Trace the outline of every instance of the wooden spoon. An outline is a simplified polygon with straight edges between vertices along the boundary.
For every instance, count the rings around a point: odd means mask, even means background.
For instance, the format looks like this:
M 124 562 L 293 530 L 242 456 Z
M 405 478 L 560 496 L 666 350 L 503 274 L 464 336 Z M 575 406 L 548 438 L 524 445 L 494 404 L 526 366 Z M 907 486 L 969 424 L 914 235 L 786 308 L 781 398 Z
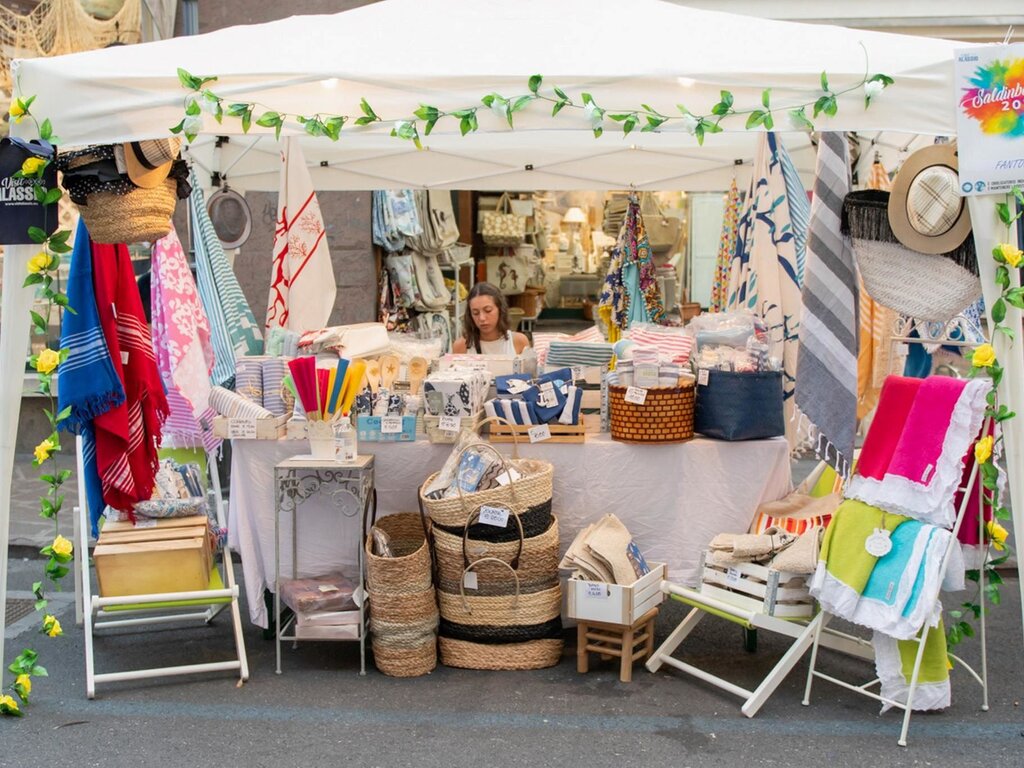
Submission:
M 377 394 L 380 384 L 380 380 L 381 368 L 378 359 L 368 359 L 366 362 L 366 375 L 367 381 L 373 393 Z
M 414 357 L 409 361 L 408 368 L 408 376 L 410 384 L 410 392 L 414 395 L 419 394 L 423 381 L 427 375 L 428 363 L 426 359 L 422 357 Z
M 389 354 L 383 355 L 379 358 L 381 386 L 390 392 L 393 391 L 393 383 L 398 377 L 400 362 L 397 356 Z

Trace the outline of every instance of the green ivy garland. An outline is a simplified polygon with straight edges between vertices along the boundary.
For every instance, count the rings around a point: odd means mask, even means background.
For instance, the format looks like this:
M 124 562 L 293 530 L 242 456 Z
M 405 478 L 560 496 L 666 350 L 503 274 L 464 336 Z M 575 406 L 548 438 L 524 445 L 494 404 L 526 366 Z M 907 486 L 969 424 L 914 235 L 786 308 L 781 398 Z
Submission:
M 421 136 L 428 136 L 440 120 L 455 119 L 463 136 L 479 129 L 477 111 L 483 108 L 492 110 L 514 127 L 514 115 L 535 102 L 550 104 L 552 118 L 564 109 L 583 110 L 596 137 L 602 136 L 606 119 L 618 123 L 624 136 L 634 131 L 656 132 L 667 123 L 681 124 L 702 145 L 706 135 L 723 131 L 722 122 L 729 118 L 746 116 L 745 130 L 762 127 L 768 131 L 774 130 L 776 110 L 772 108 L 771 88 L 762 90 L 760 106 L 737 108 L 731 91 L 720 90 L 720 100 L 705 114 L 697 114 L 681 104 L 675 105 L 679 114 L 666 114 L 645 103 L 638 108 L 617 110 L 600 107 L 591 93 L 582 92 L 577 100 L 557 86 L 542 92 L 543 76 L 532 75 L 527 82 L 528 93 L 509 97 L 493 92 L 480 97 L 480 103 L 453 110 L 445 110 L 433 105 L 422 104 L 410 115 L 400 118 L 382 118 L 363 97 L 360 101 L 361 115 L 317 113 L 308 116 L 277 111 L 255 102 L 230 102 L 213 92 L 207 85 L 218 80 L 218 76 L 196 76 L 178 67 L 179 81 L 189 92 L 184 101 L 185 116 L 171 131 L 193 141 L 202 129 L 204 112 L 210 114 L 220 124 L 226 116 L 240 119 L 244 134 L 254 124 L 275 130 L 275 138 L 279 138 L 285 122 L 290 119 L 302 126 L 307 134 L 337 141 L 345 124 L 364 126 L 374 123 L 392 124 L 391 136 L 412 142 L 418 149 L 422 148 Z M 866 110 L 874 97 L 895 82 L 889 75 L 865 73 L 856 83 L 841 89 L 834 89 L 823 71 L 819 81 L 821 95 L 814 100 L 784 108 L 795 128 L 808 132 L 814 130 L 814 121 L 821 113 L 831 117 L 837 115 L 839 96 L 863 89 Z M 807 109 L 812 109 L 812 117 L 808 117 Z
M 68 574 L 74 553 L 72 542 L 58 533 L 57 519 L 65 498 L 60 488 L 72 477 L 72 470 L 58 470 L 57 455 L 62 449 L 57 425 L 70 414 L 70 407 L 57 413 L 51 378 L 67 359 L 70 349 L 52 349 L 48 347 L 28 360 L 38 375 L 38 392 L 48 398 L 49 406 L 45 411 L 51 432 L 34 449 L 34 466 L 45 469 L 38 478 L 47 488 L 46 494 L 40 497 L 40 516 L 54 521 L 54 540 L 39 551 L 47 559 L 43 574 L 59 590 L 61 580 Z M 70 230 L 60 230 L 49 236 L 40 228 L 32 227 L 27 231 L 31 240 L 40 246 L 40 251 L 29 260 L 23 287 L 35 286 L 46 302 L 45 313 L 30 311 L 33 333 L 46 334 L 50 314 L 55 304 L 73 313 L 66 296 L 54 282 L 63 256 L 72 250 L 68 243 Z M 38 651 L 25 647 L 7 668 L 15 680 L 4 688 L 14 694 L 0 692 L 0 714 L 20 717 L 23 713 L 20 704 L 28 704 L 32 688 L 32 677 L 47 677 L 47 670 L 40 664 Z M 36 201 L 43 205 L 55 205 L 63 195 L 59 188 L 48 189 L 43 182 L 44 173 L 54 158 L 29 157 L 11 178 L 32 180 Z M 57 142 L 48 119 L 40 124 L 30 111 L 34 97 L 16 98 L 8 110 L 15 123 L 27 118 L 35 125 L 39 138 L 52 143 Z M 38 632 L 52 638 L 62 635 L 64 631 L 56 617 L 44 612 L 48 605 L 43 583 L 41 579 L 33 584 L 36 611 L 44 613 Z

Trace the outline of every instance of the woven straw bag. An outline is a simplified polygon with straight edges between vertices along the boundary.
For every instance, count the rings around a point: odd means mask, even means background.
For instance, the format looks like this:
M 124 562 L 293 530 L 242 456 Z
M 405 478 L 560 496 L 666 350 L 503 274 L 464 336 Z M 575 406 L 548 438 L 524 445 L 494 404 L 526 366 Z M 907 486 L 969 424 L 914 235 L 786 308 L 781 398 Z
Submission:
M 648 389 L 643 405 L 625 401 L 627 387 L 609 385 L 608 392 L 611 436 L 616 441 L 639 444 L 662 444 L 684 442 L 691 439 L 694 434 L 695 383 L 691 382 L 681 387 L 662 387 Z
M 398 513 L 385 516 L 378 521 L 375 516 L 371 523 L 386 533 L 390 540 L 394 557 L 382 557 L 374 554 L 372 537 L 367 535 L 365 545 L 367 587 L 371 592 L 398 595 L 418 593 L 431 587 L 431 555 L 422 517 L 415 513 Z
M 523 475 L 518 479 L 496 488 L 464 494 L 460 491 L 458 496 L 438 499 L 431 499 L 425 495 L 423 489 L 429 486 L 439 473 L 432 474 L 420 488 L 419 499 L 421 507 L 435 525 L 460 529 L 464 527 L 473 511 L 484 505 L 505 506 L 518 516 L 551 500 L 553 485 L 553 467 L 550 462 L 531 459 L 520 459 L 518 453 L 518 439 L 514 434 L 513 453 L 511 460 L 486 443 L 470 446 L 463 450 L 463 454 L 471 450 L 489 450 L 495 454 L 506 472 L 511 467 Z M 477 430 L 496 419 L 484 419 L 476 425 Z
M 518 215 L 512 212 L 510 197 L 507 192 L 502 194 L 495 211 L 484 211 L 480 217 L 480 232 L 485 243 L 489 245 L 506 246 L 514 246 L 524 242 L 526 235 L 526 217 Z

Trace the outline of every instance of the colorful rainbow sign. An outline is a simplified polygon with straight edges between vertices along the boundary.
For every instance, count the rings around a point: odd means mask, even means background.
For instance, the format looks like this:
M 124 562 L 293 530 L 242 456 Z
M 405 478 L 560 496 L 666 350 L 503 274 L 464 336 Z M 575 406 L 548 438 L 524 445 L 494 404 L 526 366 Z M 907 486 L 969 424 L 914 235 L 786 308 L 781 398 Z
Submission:
M 1024 187 L 1024 43 L 958 50 L 956 54 L 957 112 L 959 171 L 962 193 L 966 195 L 998 193 L 1007 191 L 1016 185 Z

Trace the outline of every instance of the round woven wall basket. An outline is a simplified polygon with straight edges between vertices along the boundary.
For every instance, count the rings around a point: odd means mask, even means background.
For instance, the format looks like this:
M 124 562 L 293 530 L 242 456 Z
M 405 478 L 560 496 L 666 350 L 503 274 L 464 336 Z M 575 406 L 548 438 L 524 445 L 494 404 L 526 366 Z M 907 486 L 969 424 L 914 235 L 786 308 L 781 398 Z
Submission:
M 694 434 L 695 384 L 691 383 L 680 387 L 649 388 L 643 404 L 626 402 L 627 387 L 609 386 L 609 408 L 611 437 L 617 441 L 638 444 L 663 444 L 683 442 L 691 439 Z
M 88 195 L 87 204 L 78 207 L 93 241 L 106 244 L 152 242 L 166 236 L 171 228 L 171 220 L 177 201 L 177 180 L 169 178 L 153 189 L 136 188 L 124 195 L 110 192 L 94 192 Z

